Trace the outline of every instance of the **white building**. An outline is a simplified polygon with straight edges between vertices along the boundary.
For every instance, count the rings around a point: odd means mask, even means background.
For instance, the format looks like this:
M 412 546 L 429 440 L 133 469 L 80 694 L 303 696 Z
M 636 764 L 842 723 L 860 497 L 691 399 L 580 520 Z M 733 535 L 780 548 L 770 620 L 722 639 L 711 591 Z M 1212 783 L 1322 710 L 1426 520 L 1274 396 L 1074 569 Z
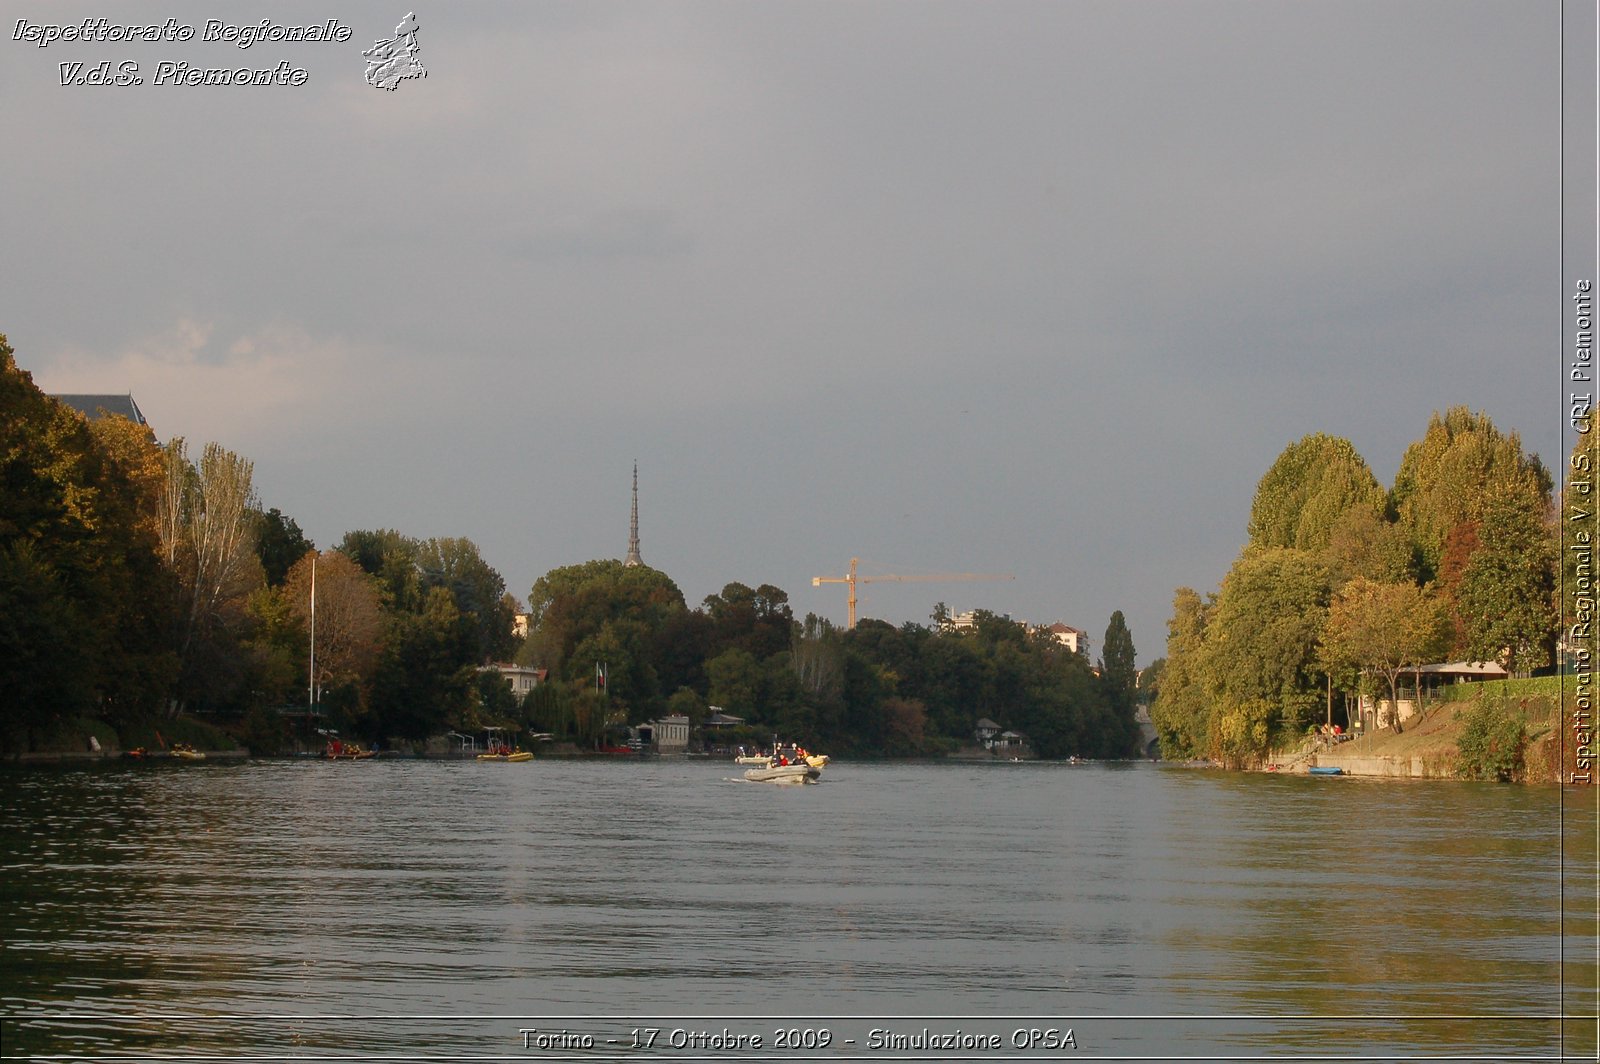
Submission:
M 662 753 L 682 752 L 686 750 L 688 744 L 690 723 L 688 717 L 680 714 L 674 714 L 653 721 L 650 726 L 653 736 L 653 743 Z
M 1059 621 L 1044 628 L 1056 641 L 1070 650 L 1087 658 L 1089 654 L 1089 642 L 1088 633 Z
M 547 679 L 548 670 L 508 663 L 495 663 L 482 667 L 481 671 L 498 671 L 510 684 L 512 692 L 519 700 L 523 698 L 532 690 Z

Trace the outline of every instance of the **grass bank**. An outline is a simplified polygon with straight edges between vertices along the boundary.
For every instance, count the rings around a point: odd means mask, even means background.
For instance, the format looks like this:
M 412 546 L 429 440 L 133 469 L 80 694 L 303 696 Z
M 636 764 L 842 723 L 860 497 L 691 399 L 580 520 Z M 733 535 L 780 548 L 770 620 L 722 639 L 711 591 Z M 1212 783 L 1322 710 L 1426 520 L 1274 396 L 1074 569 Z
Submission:
M 1382 728 L 1373 734 L 1339 744 L 1318 760 L 1325 765 L 1347 759 L 1381 759 L 1410 769 L 1396 774 L 1442 778 L 1483 778 L 1484 763 L 1491 762 L 1491 775 L 1507 776 L 1516 782 L 1547 783 L 1562 779 L 1573 769 L 1574 741 L 1563 731 L 1572 707 L 1564 707 L 1561 677 L 1537 678 L 1450 685 L 1405 723 L 1402 732 Z

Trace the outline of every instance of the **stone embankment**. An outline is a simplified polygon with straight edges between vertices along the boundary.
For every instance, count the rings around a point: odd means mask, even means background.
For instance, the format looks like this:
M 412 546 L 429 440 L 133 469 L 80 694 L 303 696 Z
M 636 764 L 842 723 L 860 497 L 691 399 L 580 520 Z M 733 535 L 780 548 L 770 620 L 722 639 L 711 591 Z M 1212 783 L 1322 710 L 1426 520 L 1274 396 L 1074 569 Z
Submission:
M 1330 753 L 1320 753 L 1311 758 L 1311 763 L 1320 768 L 1337 767 L 1344 775 L 1378 777 L 1431 778 L 1454 776 L 1452 766 L 1441 764 L 1438 760 L 1418 755 L 1403 757 L 1370 755 L 1364 756 Z

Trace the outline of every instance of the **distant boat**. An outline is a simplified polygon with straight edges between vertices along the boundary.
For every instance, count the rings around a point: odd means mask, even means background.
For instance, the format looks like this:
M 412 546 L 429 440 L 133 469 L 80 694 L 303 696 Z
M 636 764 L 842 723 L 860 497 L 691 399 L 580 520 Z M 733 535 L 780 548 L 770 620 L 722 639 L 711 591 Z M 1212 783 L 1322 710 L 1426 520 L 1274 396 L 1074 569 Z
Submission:
M 1308 769 L 1308 773 L 1312 775 L 1331 776 L 1343 775 L 1343 768 L 1336 766 L 1313 766 Z
M 503 734 L 505 729 L 497 727 L 485 728 L 486 734 L 486 752 L 477 755 L 476 759 L 480 761 L 525 762 L 533 759 L 533 753 L 511 745 L 506 741 Z
M 476 759 L 480 761 L 523 762 L 530 761 L 535 757 L 532 752 L 518 749 L 514 749 L 507 751 L 478 754 Z

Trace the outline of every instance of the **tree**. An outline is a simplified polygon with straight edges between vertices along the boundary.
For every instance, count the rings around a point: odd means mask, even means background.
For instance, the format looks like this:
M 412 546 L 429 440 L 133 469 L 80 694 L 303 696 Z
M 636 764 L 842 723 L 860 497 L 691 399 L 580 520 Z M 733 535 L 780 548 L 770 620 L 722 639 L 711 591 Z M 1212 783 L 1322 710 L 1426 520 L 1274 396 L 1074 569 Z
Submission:
M 803 625 L 795 627 L 791 640 L 791 651 L 793 668 L 802 690 L 813 699 L 823 703 L 836 701 L 842 691 L 843 671 L 843 649 L 839 631 L 829 621 L 814 614 L 808 614 Z
M 1135 648 L 1122 613 L 1119 609 L 1112 614 L 1105 633 L 1102 650 L 1100 686 L 1105 696 L 1106 716 L 1094 729 L 1104 739 L 1099 756 L 1130 756 L 1137 749 L 1139 729 L 1135 714 L 1138 680 Z
M 1138 681 L 1135 648 L 1122 612 L 1118 610 L 1112 614 L 1105 633 L 1101 661 L 1101 681 L 1114 711 L 1132 713 Z
M 477 673 L 476 684 L 479 716 L 487 726 L 505 727 L 513 725 L 519 709 L 518 699 L 512 690 L 510 681 L 496 668 L 480 668 Z
M 429 591 L 420 611 L 391 611 L 384 644 L 374 675 L 368 713 L 355 725 L 373 737 L 390 736 L 417 741 L 450 728 L 472 728 L 476 699 L 476 633 L 470 620 L 461 615 L 447 589 L 435 588 Z
M 223 671 L 236 657 L 229 652 L 245 623 L 248 595 L 264 581 L 256 549 L 257 526 L 252 463 L 212 442 L 205 445 L 198 466 L 189 463 L 184 438 L 176 437 L 166 447 L 166 472 L 158 517 L 164 555 L 179 584 L 177 648 L 185 693 L 212 702 L 229 697 L 231 685 Z
M 1412 546 L 1403 530 L 1395 522 L 1367 507 L 1359 506 L 1349 510 L 1335 521 L 1330 531 L 1328 543 L 1322 555 L 1330 570 L 1330 582 L 1337 587 L 1357 576 L 1389 582 L 1413 579 L 1416 562 Z
M 149 483 L 137 480 L 141 468 L 149 469 L 152 441 L 117 424 L 93 431 L 82 416 L 44 395 L 17 365 L 11 348 L 0 335 L 0 715 L 5 744 L 26 749 L 31 738 L 70 716 L 99 714 L 118 724 L 151 713 L 167 696 L 177 664 L 167 640 L 173 589 L 160 563 L 151 526 Z
M 256 710 L 292 702 L 304 703 L 308 696 L 309 642 L 303 616 L 295 613 L 281 585 L 259 587 L 249 598 L 247 608 L 250 628 L 240 647 L 245 656 L 246 687 Z M 266 719 L 258 717 L 258 724 Z
M 1138 673 L 1136 700 L 1148 708 L 1159 696 L 1167 658 L 1160 657 Z
M 315 548 L 293 519 L 284 515 L 275 507 L 263 513 L 257 512 L 257 554 L 262 566 L 264 577 L 268 586 L 276 587 L 282 584 L 290 568 Z
M 459 611 L 472 617 L 477 633 L 479 662 L 504 660 L 510 657 L 514 648 L 513 626 L 514 600 L 507 600 L 504 581 L 500 574 L 483 560 L 476 545 L 467 538 L 437 538 L 424 541 L 416 546 L 416 557 L 424 588 L 444 587 L 451 591 Z
M 353 560 L 365 571 L 378 579 L 386 607 L 390 609 L 416 612 L 422 609 L 426 598 L 418 558 L 418 542 L 394 530 L 347 532 L 338 547 L 338 551 Z
M 1448 615 L 1437 597 L 1411 583 L 1382 583 L 1358 577 L 1341 588 L 1330 605 L 1319 644 L 1319 660 L 1329 672 L 1345 667 L 1370 671 L 1388 681 L 1390 724 L 1398 730 L 1398 676 L 1403 672 L 1426 663 L 1449 645 Z
M 316 688 L 366 684 L 371 678 L 382 647 L 384 622 L 378 581 L 338 550 L 306 554 L 287 571 L 282 592 L 289 611 L 298 620 L 301 633 L 308 638 L 311 626 L 313 568 L 315 572 L 315 684 Z
M 581 645 L 605 632 L 605 639 L 615 644 L 617 660 L 626 662 L 626 669 L 612 668 L 612 695 L 624 701 L 633 715 L 641 719 L 664 710 L 665 700 L 656 661 L 662 634 L 675 618 L 686 611 L 682 594 L 668 576 L 648 566 L 625 566 L 619 561 L 607 559 L 552 570 L 535 582 L 529 596 L 530 635 L 523 657 L 552 670 L 580 689 L 592 679 L 597 649 Z M 674 668 L 673 690 L 683 682 Z
M 1508 499 L 1538 511 L 1547 504 L 1552 485 L 1550 475 L 1536 456 L 1524 455 L 1518 434 L 1501 434 L 1486 414 L 1473 412 L 1462 406 L 1432 416 L 1424 438 L 1408 447 L 1399 468 L 1391 496 L 1400 524 L 1418 551 L 1420 576 L 1431 582 L 1439 573 L 1447 537 L 1459 524 L 1479 519 L 1486 504 L 1493 499 Z
M 767 583 L 755 589 L 734 581 L 725 585 L 720 593 L 706 598 L 702 607 L 712 623 L 713 642 L 719 649 L 736 648 L 747 650 L 761 661 L 790 648 L 795 628 L 795 623 L 786 592 Z
M 1251 546 L 1290 548 L 1314 552 L 1326 550 L 1337 523 L 1353 510 L 1377 516 L 1384 510 L 1384 493 L 1368 466 L 1348 440 L 1317 433 L 1305 437 L 1286 448 L 1258 484 L 1247 528 Z
M 760 664 L 749 651 L 731 647 L 706 663 L 706 671 L 710 682 L 709 699 L 711 703 L 725 708 L 737 715 L 744 716 L 759 724 L 764 718 L 761 695 L 763 672 Z
M 1319 703 L 1320 674 L 1314 654 L 1326 614 L 1329 595 L 1327 568 L 1316 555 L 1285 548 L 1247 548 L 1224 579 L 1204 636 L 1208 693 L 1217 705 L 1250 706 L 1262 700 L 1274 707 L 1273 726 L 1285 732 L 1299 731 L 1310 719 Z M 1267 747 L 1262 746 L 1256 753 L 1264 757 Z
M 1151 714 L 1163 755 L 1169 758 L 1189 758 L 1201 756 L 1208 748 L 1208 703 L 1205 680 L 1205 634 L 1211 608 L 1193 589 L 1182 587 L 1175 592 L 1172 618 L 1168 622 L 1167 654 L 1159 692 L 1152 704 Z
M 1259 763 L 1266 751 L 1270 749 L 1273 726 L 1278 718 L 1278 708 L 1271 699 L 1257 697 L 1247 698 L 1223 697 L 1214 705 L 1208 733 L 1210 744 L 1208 752 L 1213 759 L 1226 768 L 1239 769 Z
M 1487 501 L 1477 524 L 1477 549 L 1472 552 L 1461 573 L 1454 597 L 1462 621 L 1465 649 L 1473 660 L 1499 660 L 1512 672 L 1550 663 L 1559 615 L 1556 605 L 1556 538 L 1545 511 L 1533 511 L 1524 500 L 1514 496 Z
M 896 697 L 884 699 L 882 710 L 884 721 L 884 736 L 889 748 L 898 752 L 914 755 L 924 753 L 926 714 L 926 708 L 919 700 Z

